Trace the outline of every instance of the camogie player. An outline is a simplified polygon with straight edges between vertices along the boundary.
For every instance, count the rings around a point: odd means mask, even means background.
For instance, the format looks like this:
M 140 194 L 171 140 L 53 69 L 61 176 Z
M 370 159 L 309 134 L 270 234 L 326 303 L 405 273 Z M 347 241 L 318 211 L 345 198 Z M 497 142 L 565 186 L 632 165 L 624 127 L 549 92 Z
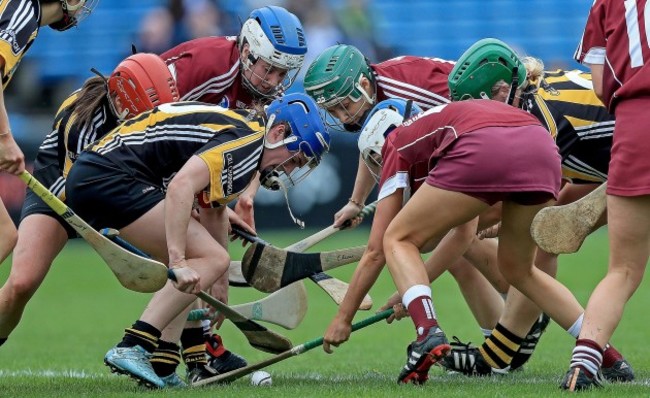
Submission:
M 75 26 L 89 15 L 97 2 L 93 0 L 8 0 L 0 3 L 0 74 L 2 82 L 0 89 L 0 170 L 17 175 L 24 171 L 25 167 L 24 155 L 16 143 L 13 137 L 4 101 L 4 92 L 24 55 L 31 46 L 36 37 L 41 26 L 47 25 L 56 30 L 63 31 Z M 13 248 L 17 239 L 17 232 L 0 198 L 0 264 L 6 258 Z
M 483 39 L 471 46 L 461 57 L 449 78 L 452 99 L 456 101 L 471 98 L 481 98 L 504 102 L 523 109 L 535 116 L 556 140 L 562 160 L 562 177 L 566 183 L 560 193 L 557 205 L 566 204 L 578 199 L 607 180 L 608 168 L 615 120 L 598 99 L 591 87 L 591 75 L 580 71 L 544 71 L 542 61 L 531 57 L 519 58 L 510 47 L 497 39 Z M 485 342 L 478 348 L 463 344 L 453 345 L 452 353 L 440 363 L 448 369 L 471 375 L 486 375 L 495 372 L 501 373 L 518 368 L 529 359 L 535 346 L 525 336 L 534 320 L 540 316 L 540 308 L 518 292 L 510 291 L 508 309 L 495 329 L 501 333 L 490 333 Z M 632 381 L 634 376 L 631 366 L 612 345 L 607 345 L 602 376 L 611 381 Z M 538 250 L 535 259 L 536 267 L 555 277 L 557 269 L 557 256 Z M 575 338 L 580 328 L 579 322 L 568 330 Z M 498 352 L 494 347 L 508 346 L 513 352 Z
M 449 102 L 448 77 L 454 66 L 455 62 L 434 58 L 403 56 L 376 64 L 370 64 L 360 51 L 353 46 L 340 44 L 327 49 L 314 60 L 307 70 L 304 81 L 305 90 L 326 112 L 331 123 L 346 131 L 357 132 L 365 120 L 372 107 L 379 101 L 391 98 L 410 100 L 424 110 Z M 464 258 L 460 258 L 449 269 L 470 302 L 471 309 L 483 331 L 489 332 L 495 325 L 502 310 L 503 300 L 475 267 L 468 263 Z M 348 220 L 352 220 L 355 227 L 361 221 L 356 217 L 374 186 L 375 181 L 360 156 L 354 189 L 348 202 L 335 216 L 335 225 L 341 225 Z M 471 254 L 474 262 L 496 264 L 495 243 L 487 240 L 476 245 Z M 454 229 L 452 235 L 476 236 L 476 226 L 466 225 Z M 337 319 L 351 318 L 359 307 L 340 305 Z M 443 260 L 439 257 L 431 256 L 430 261 Z M 465 248 L 451 248 L 462 253 Z M 531 341 L 537 342 L 537 337 L 530 336 Z M 452 240 L 448 239 L 442 245 L 446 245 Z M 479 296 L 479 300 L 472 299 Z
M 52 131 L 45 139 L 39 149 L 34 166 L 34 176 L 64 201 L 65 175 L 84 147 L 112 130 L 117 124 L 157 105 L 178 100 L 179 96 L 172 77 L 162 59 L 154 54 L 136 54 L 120 63 L 108 80 L 99 76 L 88 79 L 81 88 L 73 93 L 64 101 L 56 114 Z M 31 190 L 27 189 L 19 228 L 18 241 L 14 250 L 11 270 L 7 280 L 0 290 L 0 344 L 4 343 L 19 322 L 25 307 L 44 279 L 55 257 L 63 248 L 68 239 L 76 237 L 75 231 Z
M 199 101 L 218 105 L 231 109 L 251 108 L 256 104 L 267 104 L 284 93 L 293 83 L 304 61 L 307 45 L 302 25 L 297 17 L 282 7 L 268 6 L 253 10 L 243 25 L 239 36 L 198 38 L 181 44 L 161 54 L 175 79 L 182 101 Z M 210 335 L 206 344 L 210 367 L 221 373 L 247 365 L 243 358 L 225 349 L 221 336 L 215 333 Z M 250 187 L 239 196 L 235 205 L 235 211 L 253 230 L 255 226 L 253 207 L 255 193 L 259 187 L 258 179 L 254 179 Z M 228 275 L 214 283 L 211 293 L 218 298 L 227 300 Z M 203 332 L 197 327 L 185 331 L 183 340 L 198 342 Z M 187 360 L 193 363 L 201 356 L 192 343 L 187 349 Z M 169 356 L 173 350 L 173 345 L 161 350 L 161 356 Z
M 431 296 L 428 276 L 420 254 L 431 242 L 440 240 L 452 229 L 473 219 L 498 201 L 503 201 L 503 228 L 507 231 L 500 240 L 499 253 L 500 265 L 526 273 L 530 272 L 535 245 L 529 235 L 521 232 L 528 229 L 534 215 L 556 197 L 560 183 L 560 160 L 553 140 L 533 116 L 509 106 L 493 101 L 467 101 L 438 106 L 401 123 L 409 113 L 406 105 L 396 106 L 389 100 L 378 104 L 369 115 L 359 140 L 362 157 L 380 178 L 379 185 L 380 193 L 367 250 L 360 262 L 351 282 L 363 287 L 361 294 L 372 286 L 384 264 L 388 266 L 404 305 L 408 310 L 415 325 L 417 337 L 407 350 L 407 361 L 398 378 L 399 383 L 425 383 L 429 368 L 447 354 L 451 348 L 438 324 Z M 349 336 L 349 325 L 335 320 L 325 334 L 325 348 L 345 341 Z M 560 283 L 550 284 L 541 276 L 539 283 L 550 297 L 562 297 Z M 445 208 L 444 212 L 431 212 L 432 208 Z M 499 162 L 485 161 L 492 158 L 504 159 Z M 411 196 L 407 203 L 403 204 L 405 195 Z
M 649 34 L 647 27 L 649 8 L 646 0 L 618 1 L 596 0 L 592 6 L 580 44 L 575 55 L 577 61 L 590 66 L 593 78 L 594 90 L 616 119 L 608 178 L 607 197 L 607 215 L 610 243 L 609 267 L 607 274 L 591 295 L 584 316 L 584 323 L 573 351 L 570 368 L 561 384 L 561 388 L 573 391 L 600 385 L 599 370 L 604 367 L 607 353 L 607 344 L 621 319 L 625 305 L 641 283 L 649 255 L 650 233 L 650 170 L 647 153 L 650 149 L 650 139 L 647 133 L 650 117 L 647 111 L 650 100 L 649 56 L 650 52 Z
M 227 204 L 236 199 L 259 173 L 260 184 L 270 189 L 297 184 L 317 166 L 329 147 L 329 137 L 316 105 L 310 97 L 297 93 L 274 100 L 266 110 L 234 110 L 193 102 L 182 102 L 162 105 L 119 126 L 80 154 L 69 174 L 66 194 L 71 208 L 96 228 L 110 227 L 120 231 L 120 235 L 155 258 L 167 263 L 174 273 L 176 281 L 168 284 L 154 295 L 139 320 L 126 330 L 123 339 L 106 354 L 104 361 L 114 371 L 128 375 L 151 387 L 163 387 L 167 385 L 154 371 L 150 360 L 164 329 L 181 329 L 197 293 L 210 286 L 227 272 L 230 261 L 226 248 L 228 228 Z M 201 224 L 190 216 L 194 199 L 199 193 L 203 202 L 213 204 L 201 212 Z

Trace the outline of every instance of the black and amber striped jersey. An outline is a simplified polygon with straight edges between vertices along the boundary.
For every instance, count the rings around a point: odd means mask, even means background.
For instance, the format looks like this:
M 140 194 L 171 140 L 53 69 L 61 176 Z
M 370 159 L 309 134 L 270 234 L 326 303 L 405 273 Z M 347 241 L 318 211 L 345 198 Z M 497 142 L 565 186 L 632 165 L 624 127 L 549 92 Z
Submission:
M 208 166 L 210 177 L 210 183 L 206 190 L 204 201 L 225 204 L 236 198 L 247 187 L 257 171 L 260 158 L 262 153 L 265 128 L 263 119 L 255 116 L 254 112 L 247 110 L 230 110 L 217 106 L 194 102 L 179 102 L 159 106 L 123 123 L 101 139 L 91 145 L 87 150 L 97 153 L 140 180 L 165 189 L 172 178 L 193 155 L 199 156 Z
M 577 70 L 566 71 L 558 70 L 544 72 L 544 78 L 526 87 L 522 107 L 537 117 L 556 140 L 562 159 L 563 177 L 574 182 L 602 182 L 607 180 L 609 160 L 615 121 L 613 117 L 595 94 L 592 87 L 591 74 Z
M 70 109 L 70 105 L 76 101 L 79 95 L 81 90 L 77 90 L 70 95 L 61 105 L 54 119 L 54 129 L 57 135 L 57 155 L 59 160 L 59 164 L 63 172 L 63 176 L 67 176 L 67 173 L 81 151 L 93 142 L 101 138 L 117 126 L 117 119 L 112 113 L 109 108 L 108 100 L 105 96 L 99 105 L 94 111 L 91 122 L 80 125 L 77 120 L 76 114 Z
M 80 90 L 76 90 L 60 106 L 55 116 L 52 130 L 45 138 L 39 148 L 37 157 L 42 165 L 46 161 L 48 167 L 42 168 L 38 177 L 40 181 L 48 187 L 51 192 L 58 196 L 61 200 L 65 200 L 65 178 L 70 168 L 80 152 L 89 144 L 105 135 L 117 125 L 117 121 L 110 111 L 107 99 L 103 100 L 95 111 L 90 125 L 80 125 L 76 121 L 76 117 L 72 113 L 70 106 L 78 97 Z
M 41 9 L 39 0 L 0 0 L 0 55 L 4 60 L 4 67 L 1 72 L 2 74 L 2 87 L 6 88 L 23 56 L 31 46 L 39 31 L 41 18 Z

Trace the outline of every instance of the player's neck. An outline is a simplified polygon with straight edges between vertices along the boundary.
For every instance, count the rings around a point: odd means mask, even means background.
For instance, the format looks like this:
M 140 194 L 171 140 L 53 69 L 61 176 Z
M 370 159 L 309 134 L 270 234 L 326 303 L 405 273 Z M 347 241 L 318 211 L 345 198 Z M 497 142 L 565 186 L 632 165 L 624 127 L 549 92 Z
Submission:
M 60 2 L 55 2 L 57 3 L 52 3 L 42 4 L 41 7 L 42 16 L 40 25 L 43 26 L 49 25 L 58 21 L 63 18 L 63 10 Z

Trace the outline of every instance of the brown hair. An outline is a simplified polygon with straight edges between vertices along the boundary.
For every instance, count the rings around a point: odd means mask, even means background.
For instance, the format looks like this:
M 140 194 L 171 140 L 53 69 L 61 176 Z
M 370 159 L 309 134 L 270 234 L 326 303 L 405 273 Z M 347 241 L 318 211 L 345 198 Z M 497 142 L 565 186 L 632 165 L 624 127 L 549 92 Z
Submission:
M 104 78 L 98 76 L 89 78 L 85 81 L 75 101 L 68 108 L 72 114 L 76 119 L 79 126 L 83 126 L 91 123 L 95 111 L 100 107 L 102 102 L 107 97 L 107 90 Z

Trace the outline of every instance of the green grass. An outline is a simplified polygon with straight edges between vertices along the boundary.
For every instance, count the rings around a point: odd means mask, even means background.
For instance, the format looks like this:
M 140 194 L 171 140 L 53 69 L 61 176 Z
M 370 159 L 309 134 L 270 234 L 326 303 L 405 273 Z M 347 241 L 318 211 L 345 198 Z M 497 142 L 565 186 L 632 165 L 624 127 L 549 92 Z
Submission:
M 405 359 L 405 348 L 415 335 L 410 319 L 390 325 L 382 322 L 357 332 L 332 355 L 327 355 L 319 348 L 267 368 L 273 377 L 273 387 L 252 387 L 246 377 L 230 385 L 187 391 L 147 391 L 138 387 L 129 378 L 112 375 L 102 362 L 104 353 L 120 339 L 124 328 L 138 318 L 150 296 L 131 292 L 122 288 L 99 257 L 81 240 L 69 244 L 56 261 L 46 280 L 29 305 L 21 323 L 5 345 L 0 348 L 0 396 L 16 397 L 125 396 L 261 396 L 393 397 L 426 395 L 445 397 L 510 397 L 563 395 L 558 388 L 559 380 L 566 370 L 574 342 L 567 333 L 554 324 L 550 325 L 533 358 L 522 372 L 503 377 L 473 379 L 458 375 L 447 375 L 437 367 L 432 369 L 430 381 L 423 388 L 396 385 L 395 378 Z M 650 301 L 650 290 L 645 282 L 627 306 L 625 316 L 612 341 L 635 366 L 637 381 L 630 385 L 611 385 L 589 395 L 598 396 L 650 396 L 648 374 L 650 351 L 646 343 L 648 319 L 645 303 Z M 585 304 L 592 289 L 605 273 L 607 258 L 607 238 L 604 230 L 589 238 L 580 253 L 561 258 L 559 277 Z M 482 337 L 453 280 L 446 275 L 433 284 L 434 300 L 441 324 L 449 337 L 456 335 L 465 341 L 480 342 Z M 336 311 L 336 307 L 329 297 L 314 284 L 308 281 L 309 310 L 303 322 L 296 330 L 287 331 L 271 324 L 271 328 L 287 336 L 295 345 L 321 336 Z M 226 322 L 222 330 L 227 347 L 245 356 L 250 363 L 262 360 L 270 355 L 252 349 L 238 330 Z M 353 231 L 338 234 L 313 249 L 338 248 L 362 244 L 368 231 Z M 388 274 L 384 272 L 371 292 L 377 309 L 395 288 Z M 264 238 L 280 246 L 288 245 L 314 232 L 276 233 L 262 231 Z M 231 288 L 231 303 L 235 304 L 261 298 L 262 294 L 251 289 Z M 349 280 L 352 270 L 349 266 L 330 273 L 343 280 Z M 6 280 L 10 264 L 7 260 L 0 268 L 0 280 Z M 238 258 L 243 250 L 233 246 L 233 257 Z M 370 313 L 359 312 L 356 319 L 360 320 Z

